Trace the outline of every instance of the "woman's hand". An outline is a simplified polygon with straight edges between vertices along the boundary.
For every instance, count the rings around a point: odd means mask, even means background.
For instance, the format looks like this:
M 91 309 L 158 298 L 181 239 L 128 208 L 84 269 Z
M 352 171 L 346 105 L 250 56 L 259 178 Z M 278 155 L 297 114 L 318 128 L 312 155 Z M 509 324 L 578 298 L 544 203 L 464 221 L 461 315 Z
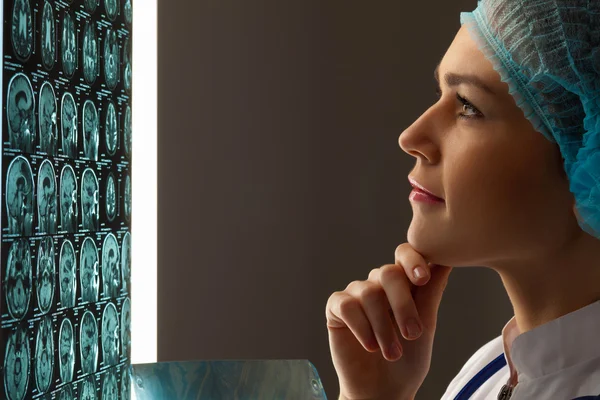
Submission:
M 366 281 L 353 281 L 342 291 L 335 292 L 329 297 L 326 307 L 327 324 L 331 354 L 340 385 L 340 395 L 347 399 L 413 399 L 429 371 L 438 310 L 452 267 L 430 264 L 407 243 L 402 243 L 395 251 L 395 264 L 384 265 L 371 271 Z M 410 335 L 409 323 L 413 318 L 422 331 L 415 336 Z M 426 275 L 419 277 L 415 276 L 415 266 L 422 267 Z M 395 347 L 400 351 L 395 354 Z

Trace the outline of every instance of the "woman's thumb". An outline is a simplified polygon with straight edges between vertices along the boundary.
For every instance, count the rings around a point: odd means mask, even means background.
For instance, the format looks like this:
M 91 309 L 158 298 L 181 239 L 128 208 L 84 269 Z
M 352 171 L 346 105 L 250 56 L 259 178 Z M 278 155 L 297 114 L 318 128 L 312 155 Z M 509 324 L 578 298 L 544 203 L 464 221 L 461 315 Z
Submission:
M 436 324 L 438 311 L 442 296 L 448 282 L 449 276 L 453 267 L 434 264 L 429 264 L 430 273 L 431 277 L 425 285 L 413 287 L 413 298 L 418 312 L 422 322 L 426 329 L 430 329 L 435 328 Z

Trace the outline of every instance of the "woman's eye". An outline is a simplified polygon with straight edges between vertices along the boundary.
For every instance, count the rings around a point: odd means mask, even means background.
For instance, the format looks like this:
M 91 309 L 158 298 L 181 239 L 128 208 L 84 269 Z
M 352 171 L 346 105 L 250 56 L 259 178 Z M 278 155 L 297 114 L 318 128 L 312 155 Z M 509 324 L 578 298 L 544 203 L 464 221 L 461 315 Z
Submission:
M 457 98 L 463 105 L 463 113 L 459 113 L 459 118 L 474 119 L 483 117 L 483 114 L 475 107 L 465 98 L 461 96 L 457 93 Z

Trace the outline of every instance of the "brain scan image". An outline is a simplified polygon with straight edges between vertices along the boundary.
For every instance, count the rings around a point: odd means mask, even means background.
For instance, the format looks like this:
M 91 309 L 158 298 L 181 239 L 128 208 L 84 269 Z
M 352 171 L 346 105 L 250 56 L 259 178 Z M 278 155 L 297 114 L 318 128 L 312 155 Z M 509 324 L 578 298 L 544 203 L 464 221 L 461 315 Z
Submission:
M 127 369 L 123 369 L 121 377 L 121 400 L 131 400 L 131 383 L 129 374 Z
M 39 98 L 39 115 L 40 137 L 40 150 L 52 156 L 56 155 L 58 139 L 57 114 L 57 103 L 54 90 L 52 86 L 49 82 L 44 82 L 41 88 Z
M 22 156 L 17 156 L 9 165 L 7 174 L 6 191 L 6 205 L 7 209 L 9 233 L 24 236 L 32 236 L 33 214 L 33 202 L 34 188 L 32 171 L 29 162 Z
M 77 153 L 77 111 L 75 101 L 73 97 L 70 93 L 66 92 L 62 96 L 61 115 L 62 139 L 62 150 L 64 155 L 71 158 L 75 158 Z
M 15 0 L 12 15 L 11 37 L 14 50 L 16 54 L 20 59 L 24 60 L 28 59 L 31 54 L 33 47 L 33 34 L 32 11 L 28 0 Z
M 42 233 L 53 234 L 57 232 L 57 198 L 56 181 L 54 169 L 50 161 L 48 160 L 44 160 L 41 165 L 38 174 L 37 190 L 38 218 L 38 224 L 39 232 Z
M 97 393 L 97 389 L 95 379 L 93 376 L 89 376 L 83 380 L 79 385 L 79 400 L 98 400 Z
M 81 189 L 82 223 L 82 229 L 87 230 L 95 231 L 99 230 L 99 190 L 98 181 L 93 170 L 87 167 L 82 176 Z
M 5 276 L 5 291 L 7 304 L 9 313 L 12 318 L 20 320 L 24 317 L 29 307 L 32 288 L 32 274 L 31 255 L 29 243 L 26 239 L 19 239 L 11 245 L 8 256 L 7 265 L 7 272 Z
M 121 266 L 122 274 L 122 279 L 123 287 L 124 291 L 128 293 L 130 287 L 131 265 L 131 236 L 128 231 L 123 238 L 121 256 L 122 262 Z
M 40 243 L 38 250 L 37 261 L 37 290 L 38 306 L 41 312 L 45 314 L 49 312 L 53 303 L 54 298 L 56 270 L 55 267 L 55 250 L 53 241 L 51 237 L 45 237 Z
M 132 51 L 130 38 L 128 37 L 125 42 L 123 49 L 124 76 L 124 86 L 127 92 L 131 93 L 132 79 L 132 63 L 131 59 L 132 55 Z
M 108 177 L 106 183 L 106 194 L 105 199 L 106 213 L 109 221 L 113 221 L 116 215 L 116 186 L 114 177 L 112 173 Z
M 104 0 L 107 17 L 111 20 L 115 20 L 117 16 L 119 7 L 118 0 Z
M 35 105 L 33 89 L 29 79 L 24 73 L 17 73 L 11 79 L 8 86 L 7 103 L 6 109 L 8 122 L 10 146 L 14 149 L 29 153 L 33 151 L 36 130 L 35 123 Z
M 74 19 L 68 12 L 65 12 L 63 17 L 61 49 L 63 69 L 65 75 L 70 79 L 73 75 L 76 67 L 77 57 L 76 31 Z
M 90 100 L 86 100 L 83 109 L 83 129 L 84 135 L 83 139 L 84 149 L 84 156 L 89 159 L 97 161 L 98 157 L 99 127 L 99 120 L 97 111 L 94 103 Z
M 45 0 L 42 16 L 41 36 L 40 41 L 41 41 L 42 63 L 46 69 L 50 70 L 54 67 L 56 51 L 55 42 L 56 35 L 55 32 L 55 26 L 54 15 L 51 3 Z
M 35 368 L 35 380 L 38 391 L 42 393 L 46 392 L 49 388 L 52 378 L 54 366 L 54 346 L 52 321 L 50 316 L 45 316 L 39 321 L 36 337 Z
M 4 364 L 4 382 L 6 398 L 10 400 L 21 400 L 25 399 L 25 395 L 29 384 L 30 366 L 30 346 L 27 334 L 27 326 L 23 324 L 8 335 Z
M 114 155 L 117 147 L 118 137 L 117 117 L 115 108 L 113 103 L 109 102 L 107 107 L 105 123 L 105 129 L 106 143 L 107 151 L 109 155 Z
M 125 20 L 128 25 L 131 25 L 132 23 L 132 7 L 131 0 L 127 0 L 125 1 L 124 10 Z
M 131 218 L 131 180 L 129 176 L 127 176 L 125 180 L 124 199 L 124 204 L 125 218 L 126 218 L 128 222 Z
M 96 36 L 96 32 L 93 23 L 87 21 L 84 29 L 83 46 L 83 64 L 84 78 L 88 84 L 93 84 L 98 75 L 99 65 L 99 59 L 98 42 Z
M 81 271 L 80 276 L 81 282 L 82 302 L 98 302 L 99 282 L 99 266 L 97 246 L 91 238 L 87 237 L 83 241 L 80 252 L 80 267 Z
M 94 13 L 98 5 L 98 0 L 84 0 L 84 3 L 86 11 L 91 14 Z
M 81 364 L 83 374 L 95 373 L 97 369 L 98 353 L 98 329 L 94 315 L 90 311 L 86 311 L 83 315 L 81 322 L 80 329 Z
M 125 112 L 123 131 L 125 152 L 127 157 L 131 158 L 132 146 L 132 120 L 131 107 L 128 105 Z
M 75 400 L 73 388 L 71 385 L 65 385 L 61 390 L 58 396 L 57 395 L 57 400 Z
M 111 232 L 104 239 L 102 251 L 102 275 L 104 296 L 113 298 L 118 296 L 120 287 L 120 261 L 119 246 L 115 237 Z
M 114 90 L 118 82 L 119 66 L 119 47 L 117 41 L 117 37 L 116 33 L 113 29 L 107 28 L 106 35 L 104 41 L 104 66 L 106 83 L 109 89 Z
M 128 357 L 130 353 L 131 347 L 131 308 L 130 299 L 126 298 L 123 303 L 121 315 L 121 332 L 122 352 L 123 356 Z
M 104 310 L 102 318 L 102 330 L 101 334 L 102 342 L 102 349 L 104 364 L 106 366 L 110 366 L 118 364 L 119 360 L 119 338 L 120 334 L 119 327 L 119 320 L 116 308 L 112 303 L 108 303 Z
M 114 369 L 110 369 L 112 370 L 108 370 L 104 376 L 102 387 L 102 400 L 119 400 L 119 394 L 116 375 Z
M 61 324 L 58 343 L 59 367 L 59 371 L 62 382 L 70 382 L 73 380 L 75 360 L 75 339 L 74 330 L 71 321 L 66 317 Z
M 60 202 L 61 200 L 61 224 L 62 230 L 71 233 L 75 233 L 77 226 L 77 218 L 78 214 L 77 201 L 77 182 L 75 174 L 71 166 L 65 165 L 62 170 L 60 183 L 61 187 Z
M 72 308 L 75 306 L 76 298 L 76 258 L 74 248 L 70 240 L 65 240 L 62 245 L 59 260 L 60 299 L 61 307 Z

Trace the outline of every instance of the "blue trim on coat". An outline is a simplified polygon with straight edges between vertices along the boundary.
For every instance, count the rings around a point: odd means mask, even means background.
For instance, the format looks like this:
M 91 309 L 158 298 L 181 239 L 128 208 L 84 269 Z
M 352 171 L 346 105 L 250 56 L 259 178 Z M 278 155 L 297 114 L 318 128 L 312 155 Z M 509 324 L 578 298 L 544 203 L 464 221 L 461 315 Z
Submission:
M 472 394 L 483 385 L 483 383 L 489 379 L 493 375 L 507 364 L 507 361 L 502 352 L 498 357 L 493 360 L 476 374 L 463 388 L 457 395 L 453 400 L 465 400 L 469 399 Z M 589 400 L 584 398 L 578 400 Z

